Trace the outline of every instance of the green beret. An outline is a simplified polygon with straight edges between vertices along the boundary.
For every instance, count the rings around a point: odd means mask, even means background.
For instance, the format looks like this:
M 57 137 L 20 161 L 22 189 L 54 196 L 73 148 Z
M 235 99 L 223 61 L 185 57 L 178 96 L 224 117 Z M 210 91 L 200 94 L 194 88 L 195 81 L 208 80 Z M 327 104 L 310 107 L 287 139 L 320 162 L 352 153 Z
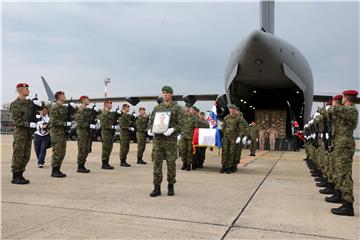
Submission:
M 191 108 L 193 106 L 189 103 L 187 103 L 186 102 L 185 107 L 187 107 Z
M 173 93 L 173 89 L 169 86 L 163 86 L 162 88 L 162 92 L 172 93 L 171 94 Z
M 191 108 L 197 112 L 201 111 L 195 106 L 191 106 L 193 107 Z

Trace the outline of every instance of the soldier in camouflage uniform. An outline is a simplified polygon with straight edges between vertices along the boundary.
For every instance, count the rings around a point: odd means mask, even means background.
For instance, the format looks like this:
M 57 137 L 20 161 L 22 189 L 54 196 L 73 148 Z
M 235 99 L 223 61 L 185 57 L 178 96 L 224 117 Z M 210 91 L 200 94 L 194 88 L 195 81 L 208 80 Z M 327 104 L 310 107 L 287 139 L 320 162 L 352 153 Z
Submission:
M 170 120 L 168 129 L 162 134 L 154 134 L 152 158 L 154 164 L 153 171 L 153 178 L 154 190 L 150 194 L 151 197 L 155 197 L 161 195 L 161 184 L 163 176 L 162 171 L 162 166 L 163 160 L 166 160 L 167 166 L 168 194 L 170 196 L 174 196 L 174 185 L 176 182 L 176 170 L 177 148 L 177 136 L 181 131 L 182 127 L 183 111 L 177 103 L 172 100 L 173 93 L 173 89 L 169 86 L 164 86 L 162 89 L 163 102 L 158 105 L 154 108 L 152 112 L 152 116 L 149 122 L 149 135 L 153 135 L 152 132 L 152 126 L 153 128 L 155 114 L 158 112 L 167 111 L 171 112 Z
M 334 151 L 335 157 L 336 175 L 335 186 L 337 190 L 339 190 L 343 205 L 338 208 L 331 209 L 332 214 L 343 215 L 354 216 L 353 201 L 354 203 L 352 172 L 352 165 L 355 148 L 355 142 L 353 137 L 353 133 L 357 126 L 358 120 L 358 112 L 354 103 L 358 94 L 358 92 L 354 90 L 343 91 L 343 97 L 342 101 L 344 106 L 336 106 L 331 108 L 333 124 L 334 142 L 335 147 Z
M 223 136 L 222 151 L 221 162 L 222 166 L 219 173 L 225 173 L 230 174 L 231 170 L 234 165 L 234 157 L 236 153 L 236 149 L 237 141 L 239 137 L 240 123 L 240 117 L 236 114 L 237 108 L 235 105 L 229 103 L 228 108 L 230 113 L 224 119 L 222 124 L 221 129 Z
M 71 102 L 68 106 L 64 105 L 66 99 L 64 91 L 59 91 L 55 93 L 56 104 L 52 106 L 50 113 L 50 123 L 51 127 L 50 130 L 50 134 L 52 146 L 52 171 L 51 176 L 53 177 L 62 178 L 67 176 L 60 171 L 61 166 L 66 153 L 66 145 L 67 137 L 66 127 L 71 127 L 71 121 L 67 118 L 68 112 L 72 109 L 76 109 L 76 105 Z
M 144 107 L 140 107 L 139 110 L 139 115 L 136 120 L 136 128 L 137 148 L 137 164 L 146 164 L 146 162 L 141 158 L 143 158 L 143 154 L 145 150 L 146 146 L 147 130 L 149 119 L 149 118 L 150 117 L 146 116 L 145 109 Z
M 122 111 L 121 116 L 119 120 L 120 134 L 120 155 L 119 153 L 121 164 L 120 162 L 120 166 L 125 167 L 130 167 L 131 165 L 126 162 L 128 151 L 129 153 L 130 141 L 130 132 L 128 131 L 132 131 L 136 130 L 132 127 L 130 127 L 131 121 L 131 117 L 133 117 L 129 114 L 129 110 L 130 106 L 126 103 L 122 105 Z
M 239 133 L 239 137 L 242 141 L 236 144 L 236 147 L 234 159 L 234 165 L 231 169 L 232 172 L 236 172 L 237 171 L 237 167 L 240 162 L 242 149 L 243 148 L 243 144 L 246 143 L 247 138 L 249 129 L 249 125 L 245 119 L 244 120 L 243 113 L 239 110 L 241 109 L 237 109 L 237 114 L 238 114 L 240 118 Z
M 182 122 L 182 126 L 180 138 L 180 156 L 182 160 L 183 164 L 181 170 L 185 170 L 185 169 L 190 172 L 193 159 L 193 154 L 192 141 L 193 133 L 195 128 L 196 118 L 193 114 L 190 113 L 191 105 L 187 103 L 185 106 L 185 112 L 183 116 Z
M 111 170 L 115 168 L 109 164 L 109 160 L 113 147 L 113 137 L 115 132 L 118 128 L 117 121 L 117 112 L 111 112 L 112 106 L 112 101 L 108 100 L 104 100 L 104 108 L 100 116 L 100 118 L 102 133 L 101 131 L 102 137 L 102 153 L 101 157 L 102 163 L 102 169 Z
M 250 150 L 250 156 L 255 156 L 256 146 L 257 148 L 257 143 L 259 135 L 259 129 L 254 120 L 249 126 L 249 135 L 251 139 Z
M 16 87 L 18 94 L 17 99 L 12 102 L 10 106 L 10 111 L 11 117 L 14 122 L 15 126 L 15 130 L 13 135 L 14 139 L 13 144 L 13 152 L 12 163 L 11 167 L 13 175 L 11 183 L 16 184 L 27 184 L 31 182 L 23 177 L 23 173 L 30 158 L 31 154 L 31 150 L 32 134 L 36 128 L 36 122 L 31 122 L 32 115 L 35 106 L 41 106 L 41 104 L 37 99 L 32 101 L 26 98 L 29 94 L 28 84 L 24 83 L 19 83 Z
M 200 169 L 203 168 L 203 164 L 205 160 L 206 156 L 206 151 L 207 147 L 198 147 L 199 155 L 199 164 L 198 166 Z M 199 128 L 210 128 L 208 121 L 205 118 L 205 114 L 204 112 L 200 112 L 200 116 L 199 117 L 200 119 L 199 124 Z
M 82 173 L 88 173 L 91 171 L 85 167 L 86 159 L 88 155 L 91 151 L 92 142 L 92 138 L 91 129 L 95 131 L 95 124 L 91 124 L 92 113 L 93 109 L 87 107 L 90 104 L 88 96 L 81 96 L 80 99 L 81 105 L 76 113 L 75 117 L 77 124 L 77 129 L 76 127 L 78 150 L 77 163 L 78 165 L 77 172 Z

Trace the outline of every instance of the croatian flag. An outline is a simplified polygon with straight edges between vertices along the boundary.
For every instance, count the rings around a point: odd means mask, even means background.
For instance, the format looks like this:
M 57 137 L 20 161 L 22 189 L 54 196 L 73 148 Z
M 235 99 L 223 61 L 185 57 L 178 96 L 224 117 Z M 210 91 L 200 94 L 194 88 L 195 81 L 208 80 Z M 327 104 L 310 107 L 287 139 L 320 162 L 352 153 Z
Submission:
M 212 129 L 206 128 L 195 128 L 194 131 L 192 143 L 194 147 L 197 146 L 210 146 L 210 147 L 214 146 L 220 148 L 221 148 L 221 139 L 220 130 L 216 128 Z
M 207 115 L 207 120 L 210 126 L 210 128 L 217 128 L 218 124 L 217 111 L 216 107 L 216 103 L 215 103 L 212 108 L 208 116 Z

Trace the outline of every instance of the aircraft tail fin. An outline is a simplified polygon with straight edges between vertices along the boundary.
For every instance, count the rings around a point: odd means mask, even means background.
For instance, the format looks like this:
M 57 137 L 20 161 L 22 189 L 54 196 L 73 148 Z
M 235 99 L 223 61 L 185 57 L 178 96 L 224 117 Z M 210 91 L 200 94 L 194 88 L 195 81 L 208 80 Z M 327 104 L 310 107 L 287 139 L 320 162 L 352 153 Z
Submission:
M 260 27 L 261 31 L 266 32 L 272 34 L 274 34 L 274 5 L 275 5 L 274 1 L 270 1 L 262 0 L 260 3 Z
M 51 89 L 47 82 L 43 76 L 41 76 L 42 81 L 48 97 L 49 102 L 50 101 L 56 101 L 55 98 L 54 93 Z

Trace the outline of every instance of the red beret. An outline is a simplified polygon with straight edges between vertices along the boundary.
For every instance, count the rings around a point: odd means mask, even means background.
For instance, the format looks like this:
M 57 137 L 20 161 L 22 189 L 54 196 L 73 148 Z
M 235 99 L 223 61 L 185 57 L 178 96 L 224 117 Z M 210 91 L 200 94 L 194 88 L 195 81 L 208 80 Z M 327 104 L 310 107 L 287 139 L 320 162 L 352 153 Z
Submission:
M 333 97 L 332 100 L 338 100 L 342 99 L 343 96 L 341 95 L 337 95 Z
M 29 87 L 29 85 L 25 83 L 18 83 L 16 86 L 16 88 L 25 87 Z
M 112 104 L 112 101 L 108 99 L 107 98 L 104 102 L 104 104 L 108 103 Z
M 79 100 L 80 101 L 81 101 L 86 98 L 89 99 L 89 97 L 85 95 L 84 95 L 80 97 Z
M 354 90 L 347 90 L 343 92 L 343 95 L 354 95 L 354 96 L 358 95 L 358 91 Z

